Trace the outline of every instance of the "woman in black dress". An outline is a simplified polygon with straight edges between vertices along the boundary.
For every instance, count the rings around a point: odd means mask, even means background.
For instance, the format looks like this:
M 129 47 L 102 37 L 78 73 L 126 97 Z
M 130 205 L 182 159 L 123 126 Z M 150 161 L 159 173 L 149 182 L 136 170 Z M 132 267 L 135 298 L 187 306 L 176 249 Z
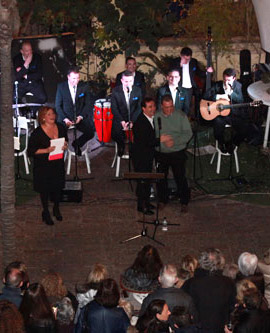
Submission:
M 40 197 L 43 208 L 42 219 L 46 224 L 50 225 L 54 224 L 49 211 L 48 206 L 49 196 L 54 203 L 53 210 L 53 214 L 59 222 L 63 219 L 59 209 L 59 203 L 62 189 L 63 189 L 65 181 L 65 176 L 64 161 L 63 157 L 59 159 L 49 161 L 49 153 L 55 150 L 55 146 L 50 146 L 50 140 L 65 137 L 65 143 L 62 149 L 67 149 L 67 133 L 64 126 L 56 122 L 56 114 L 55 110 L 49 107 L 42 107 L 39 112 L 38 119 L 40 126 L 34 130 L 30 138 L 28 148 L 28 153 L 29 157 L 33 157 L 34 164 L 33 169 L 33 176 L 34 190 L 40 193 Z

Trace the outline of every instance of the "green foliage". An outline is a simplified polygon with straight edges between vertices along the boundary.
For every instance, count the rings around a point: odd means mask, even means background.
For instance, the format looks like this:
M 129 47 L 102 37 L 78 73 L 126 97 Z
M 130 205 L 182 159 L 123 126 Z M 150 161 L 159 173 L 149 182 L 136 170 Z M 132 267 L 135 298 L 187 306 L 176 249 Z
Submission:
M 57 33 L 70 31 L 76 33 L 78 39 L 84 40 L 84 46 L 77 57 L 80 64 L 87 62 L 85 67 L 89 68 L 89 63 L 88 59 L 90 54 L 94 54 L 100 59 L 99 70 L 104 72 L 114 58 L 119 54 L 125 52 L 126 55 L 136 55 L 140 48 L 140 42 L 144 42 L 154 53 L 158 48 L 158 39 L 171 33 L 170 24 L 163 22 L 162 16 L 164 15 L 166 7 L 166 0 L 136 0 L 132 1 L 126 0 L 115 0 L 116 6 L 112 4 L 111 0 L 38 0 L 18 0 L 19 7 L 22 18 L 22 22 L 29 22 L 25 18 L 31 16 L 31 23 L 37 25 L 40 30 L 44 33 Z
M 194 42 L 194 36 L 198 37 L 198 42 L 203 53 L 206 55 L 206 48 L 204 40 L 207 40 L 207 34 L 208 26 L 212 27 L 212 33 L 213 39 L 212 43 L 213 53 L 217 61 L 218 54 L 222 56 L 231 50 L 231 45 L 230 43 L 233 37 L 242 36 L 246 41 L 250 41 L 251 37 L 258 36 L 258 31 L 256 19 L 251 0 L 240 0 L 236 2 L 228 0 L 196 0 L 190 10 L 189 16 L 185 19 L 174 25 L 175 33 L 180 32 L 184 29 L 188 38 Z

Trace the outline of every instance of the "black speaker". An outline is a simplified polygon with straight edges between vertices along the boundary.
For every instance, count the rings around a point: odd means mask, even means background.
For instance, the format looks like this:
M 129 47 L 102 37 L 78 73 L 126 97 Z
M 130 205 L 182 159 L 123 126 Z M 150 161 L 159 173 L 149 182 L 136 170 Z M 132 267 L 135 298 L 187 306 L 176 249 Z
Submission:
M 57 86 L 58 83 L 66 80 L 66 77 L 68 68 L 76 63 L 76 44 L 75 35 L 72 33 L 66 33 L 57 35 L 38 36 L 24 37 L 13 39 L 11 54 L 13 59 L 19 52 L 22 42 L 27 41 L 31 42 L 33 51 L 41 55 L 42 59 L 43 73 L 44 85 L 48 98 L 47 102 L 54 104 Z
M 62 191 L 61 202 L 76 202 L 78 203 L 82 201 L 83 191 L 82 187 L 82 183 L 79 181 L 66 181 L 65 183 L 65 187 Z
M 245 49 L 240 51 L 240 76 L 243 76 L 251 74 L 251 54 L 249 50 L 247 49 Z

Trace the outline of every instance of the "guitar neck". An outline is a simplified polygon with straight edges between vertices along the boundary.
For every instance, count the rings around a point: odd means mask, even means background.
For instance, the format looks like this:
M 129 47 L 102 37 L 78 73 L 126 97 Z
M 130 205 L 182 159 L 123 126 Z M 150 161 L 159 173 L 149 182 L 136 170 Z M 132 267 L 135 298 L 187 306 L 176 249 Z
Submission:
M 224 105 L 220 105 L 219 108 L 221 110 L 229 109 L 238 108 L 249 106 L 252 104 L 250 103 L 241 103 L 239 104 L 234 104 Z

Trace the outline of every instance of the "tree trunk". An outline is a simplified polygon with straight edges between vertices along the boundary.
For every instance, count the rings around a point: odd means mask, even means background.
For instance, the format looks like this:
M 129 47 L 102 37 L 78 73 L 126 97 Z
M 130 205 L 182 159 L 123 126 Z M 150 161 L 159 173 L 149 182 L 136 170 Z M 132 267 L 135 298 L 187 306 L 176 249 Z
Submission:
M 1 98 L 0 102 L 1 118 L 1 224 L 3 251 L 3 264 L 4 268 L 9 262 L 16 260 L 15 222 L 15 191 L 14 168 L 13 126 L 13 115 L 12 104 L 13 86 L 11 70 L 12 66 L 11 61 L 11 46 L 12 36 L 14 29 L 14 22 L 18 17 L 17 13 L 16 1 L 12 0 L 1 0 L 0 5 L 0 53 L 1 75 L 1 86 L 0 94 Z

